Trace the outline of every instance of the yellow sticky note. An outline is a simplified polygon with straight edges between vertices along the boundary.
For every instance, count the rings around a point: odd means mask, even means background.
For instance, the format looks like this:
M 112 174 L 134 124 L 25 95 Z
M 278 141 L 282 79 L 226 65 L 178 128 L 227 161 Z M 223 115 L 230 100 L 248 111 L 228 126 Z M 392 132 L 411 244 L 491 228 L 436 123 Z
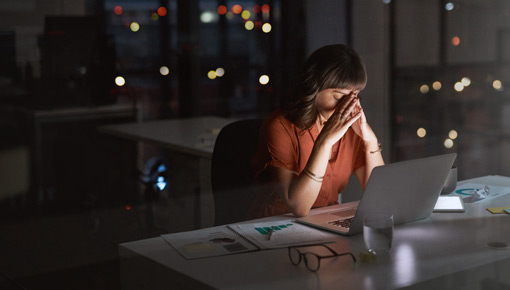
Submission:
M 501 207 L 487 208 L 488 211 L 494 214 L 504 214 L 507 213 L 503 210 L 505 209 L 509 209 L 510 207 L 510 206 L 505 206 L 507 207 Z

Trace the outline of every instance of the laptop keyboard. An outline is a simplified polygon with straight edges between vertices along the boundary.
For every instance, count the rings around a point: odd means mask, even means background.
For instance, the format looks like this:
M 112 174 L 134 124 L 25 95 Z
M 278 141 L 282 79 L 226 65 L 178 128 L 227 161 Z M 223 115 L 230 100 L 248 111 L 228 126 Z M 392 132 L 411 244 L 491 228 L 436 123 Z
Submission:
M 327 223 L 338 227 L 347 228 L 347 229 L 351 227 L 352 221 L 354 217 L 350 217 L 352 218 L 343 219 L 335 220 Z

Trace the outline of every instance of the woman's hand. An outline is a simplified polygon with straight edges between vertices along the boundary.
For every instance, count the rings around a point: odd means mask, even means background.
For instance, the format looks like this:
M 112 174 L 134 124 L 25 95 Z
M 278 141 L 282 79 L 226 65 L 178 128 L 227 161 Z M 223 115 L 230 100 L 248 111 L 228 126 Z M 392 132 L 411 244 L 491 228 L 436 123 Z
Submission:
M 348 129 L 350 127 L 358 121 L 363 114 L 362 110 L 356 110 L 356 108 L 359 104 L 358 99 L 355 94 L 351 94 L 351 95 L 343 97 L 340 101 L 334 112 L 333 112 L 328 120 L 325 124 L 319 135 L 318 140 L 322 141 L 328 146 L 333 146 L 336 142 L 342 138 Z
M 367 122 L 366 116 L 360 103 L 359 98 L 357 98 L 357 94 L 355 94 L 356 104 L 352 112 L 353 116 L 354 115 L 360 114 L 360 117 L 351 125 L 356 134 L 360 136 L 364 141 L 366 146 L 374 146 L 378 147 L 378 143 L 377 138 L 375 134 L 372 129 Z

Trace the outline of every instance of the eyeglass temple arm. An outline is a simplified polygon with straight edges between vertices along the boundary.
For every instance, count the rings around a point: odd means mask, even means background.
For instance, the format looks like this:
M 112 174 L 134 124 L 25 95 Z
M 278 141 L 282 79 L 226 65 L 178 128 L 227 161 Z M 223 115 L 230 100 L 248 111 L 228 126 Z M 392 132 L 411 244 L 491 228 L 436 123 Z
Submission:
M 355 257 L 352 253 L 348 252 L 342 253 L 338 253 L 326 245 L 322 244 L 322 246 L 323 246 L 333 253 L 335 256 L 339 256 L 350 255 L 354 261 L 354 262 L 358 262 L 357 261 Z

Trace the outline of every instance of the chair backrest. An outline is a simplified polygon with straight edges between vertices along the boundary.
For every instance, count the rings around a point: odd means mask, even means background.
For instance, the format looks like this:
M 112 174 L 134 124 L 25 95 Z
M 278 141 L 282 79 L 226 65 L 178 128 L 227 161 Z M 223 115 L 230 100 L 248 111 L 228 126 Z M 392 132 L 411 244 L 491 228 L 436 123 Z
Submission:
M 248 119 L 234 122 L 224 127 L 217 136 L 213 152 L 211 166 L 211 176 L 212 188 L 215 205 L 215 225 L 219 225 L 238 222 L 246 219 L 248 209 L 252 201 L 256 194 L 254 176 L 251 165 L 251 160 L 255 153 L 259 136 L 259 131 L 263 121 L 262 119 Z

